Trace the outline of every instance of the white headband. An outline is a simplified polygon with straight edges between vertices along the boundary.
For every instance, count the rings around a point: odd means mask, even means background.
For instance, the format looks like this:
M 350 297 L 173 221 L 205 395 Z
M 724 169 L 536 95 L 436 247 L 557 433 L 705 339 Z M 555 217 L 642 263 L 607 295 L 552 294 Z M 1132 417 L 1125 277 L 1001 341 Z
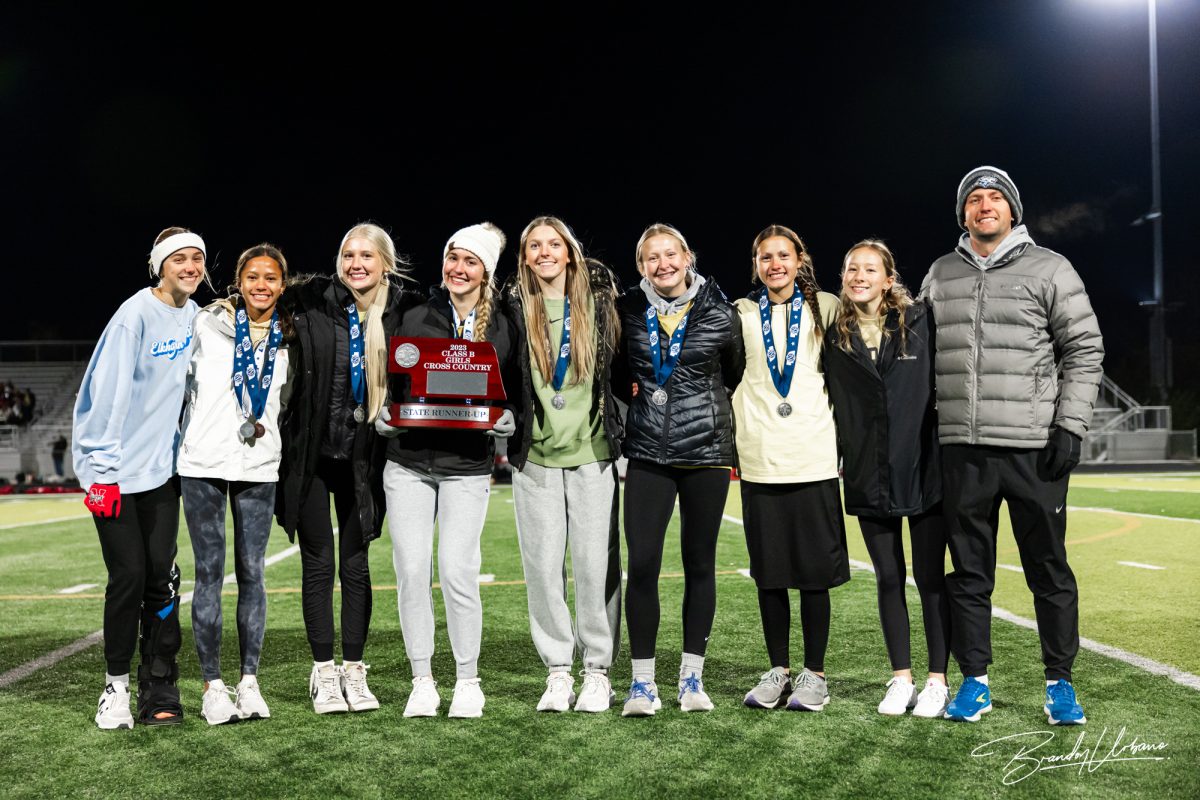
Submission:
M 448 240 L 444 249 L 444 260 L 451 249 L 464 249 L 476 255 L 483 263 L 486 273 L 490 277 L 494 274 L 499 257 L 503 251 L 506 243 L 505 235 L 497 229 L 480 224 L 475 224 L 459 230 Z
M 160 277 L 162 264 L 170 255 L 186 247 L 194 247 L 198 249 L 206 256 L 206 248 L 203 240 L 199 235 L 192 232 L 187 232 L 171 235 L 154 246 L 151 253 L 151 264 L 155 275 Z

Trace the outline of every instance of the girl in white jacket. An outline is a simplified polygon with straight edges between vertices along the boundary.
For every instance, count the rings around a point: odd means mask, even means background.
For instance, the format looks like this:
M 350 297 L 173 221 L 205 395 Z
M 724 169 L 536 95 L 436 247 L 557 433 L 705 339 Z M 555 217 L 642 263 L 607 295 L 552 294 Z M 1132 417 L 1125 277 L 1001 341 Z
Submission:
M 256 679 L 266 620 L 264 558 L 271 527 L 281 450 L 278 421 L 288 368 L 287 350 L 282 344 L 284 323 L 276 307 L 287 277 L 286 260 L 277 247 L 264 243 L 244 251 L 238 260 L 234 286 L 238 292 L 205 308 L 196 318 L 196 343 L 189 370 L 179 460 L 184 510 L 195 557 L 196 573 L 192 610 L 193 631 L 204 683 L 202 715 L 211 725 L 270 716 Z M 225 523 L 227 494 L 234 519 L 235 569 L 238 587 L 237 617 L 242 677 L 234 692 L 221 680 L 220 653 L 222 626 L 221 596 L 226 548 Z

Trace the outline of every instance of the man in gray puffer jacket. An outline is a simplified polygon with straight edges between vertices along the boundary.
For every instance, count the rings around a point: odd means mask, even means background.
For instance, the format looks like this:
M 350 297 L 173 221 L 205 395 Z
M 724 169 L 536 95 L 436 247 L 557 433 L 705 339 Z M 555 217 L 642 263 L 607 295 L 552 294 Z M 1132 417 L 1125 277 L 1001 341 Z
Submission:
M 965 231 L 956 250 L 933 263 L 922 289 L 933 306 L 937 328 L 935 365 L 940 442 L 943 446 L 944 504 L 953 571 L 947 578 L 952 611 L 952 650 L 965 679 L 945 714 L 946 718 L 974 722 L 992 707 L 986 667 L 991 662 L 990 623 L 999 504 L 1006 500 L 1027 583 L 1033 593 L 1047 683 L 1044 709 L 1051 724 L 1083 724 L 1086 720 L 1070 682 L 1073 661 L 1078 651 L 1078 588 L 1065 551 L 1067 475 L 1078 463 L 1102 374 L 1103 346 L 1099 327 L 1081 280 L 1067 258 L 1035 244 L 1022 224 L 1021 197 L 1008 174 L 994 167 L 984 166 L 969 171 L 958 187 L 956 212 Z

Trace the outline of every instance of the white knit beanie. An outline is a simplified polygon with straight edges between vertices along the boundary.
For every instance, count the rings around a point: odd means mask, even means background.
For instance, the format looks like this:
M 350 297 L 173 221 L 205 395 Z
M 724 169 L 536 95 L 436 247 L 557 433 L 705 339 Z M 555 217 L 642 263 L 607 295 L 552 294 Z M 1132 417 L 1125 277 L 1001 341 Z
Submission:
M 464 249 L 476 255 L 483 263 L 489 278 L 494 274 L 498 260 L 506 245 L 506 236 L 498 227 L 488 221 L 460 229 L 448 240 L 444 249 L 443 260 L 451 249 Z

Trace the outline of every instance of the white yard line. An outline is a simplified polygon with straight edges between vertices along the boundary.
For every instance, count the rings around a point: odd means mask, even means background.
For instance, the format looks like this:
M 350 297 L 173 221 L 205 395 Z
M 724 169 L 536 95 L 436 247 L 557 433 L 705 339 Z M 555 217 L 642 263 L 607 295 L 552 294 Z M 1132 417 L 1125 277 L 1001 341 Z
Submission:
M 63 660 L 87 649 L 103 641 L 103 630 L 101 629 L 62 647 L 0 674 L 0 689 L 5 688 L 45 668 L 53 666 Z M 270 566 L 299 552 L 299 545 L 293 545 L 265 559 L 264 566 Z M 223 577 L 223 584 L 236 583 L 236 572 L 231 572 Z M 194 593 L 190 591 L 180 595 L 180 605 L 190 602 Z M 339 532 L 336 526 L 334 530 L 335 535 Z
M 66 595 L 79 593 L 92 588 L 96 588 L 99 584 L 91 583 L 84 583 L 58 590 L 58 594 Z
M 1018 566 L 1000 563 L 997 563 L 997 568 L 1003 569 L 1009 571 L 1023 574 L 1023 568 Z
M 1200 677 L 1134 653 L 1089 639 L 1080 637 L 1080 646 L 1085 649 L 1125 663 L 1152 674 L 1164 676 L 1178 684 L 1200 692 Z M 1037 632 L 1037 621 L 1022 617 L 999 607 L 993 606 L 991 616 Z M 849 566 L 874 573 L 873 567 L 868 563 L 849 558 Z M 745 524 L 741 519 L 728 515 L 723 515 L 723 519 L 739 525 Z M 909 585 L 915 587 L 915 581 L 910 577 L 905 581 Z M 1076 509 L 1080 510 L 1107 510 L 1105 509 Z
M 1087 512 L 1104 513 L 1176 522 L 1181 522 L 1195 524 L 1200 524 L 1200 519 L 1167 516 L 1161 515 L 1124 511 L 1108 508 L 1067 506 L 1069 511 L 1078 512 Z
M 0 530 L 5 530 L 39 525 L 59 523 L 78 520 L 90 519 L 92 515 L 86 512 L 80 515 L 67 516 L 21 523 L 9 524 L 0 525 Z
M 1138 562 L 1126 561 L 1118 561 L 1117 563 L 1121 565 L 1150 570 L 1165 570 L 1165 567 L 1152 565 Z
M 494 582 L 496 578 L 495 574 L 487 573 L 480 573 L 477 578 L 478 583 L 482 584 Z

